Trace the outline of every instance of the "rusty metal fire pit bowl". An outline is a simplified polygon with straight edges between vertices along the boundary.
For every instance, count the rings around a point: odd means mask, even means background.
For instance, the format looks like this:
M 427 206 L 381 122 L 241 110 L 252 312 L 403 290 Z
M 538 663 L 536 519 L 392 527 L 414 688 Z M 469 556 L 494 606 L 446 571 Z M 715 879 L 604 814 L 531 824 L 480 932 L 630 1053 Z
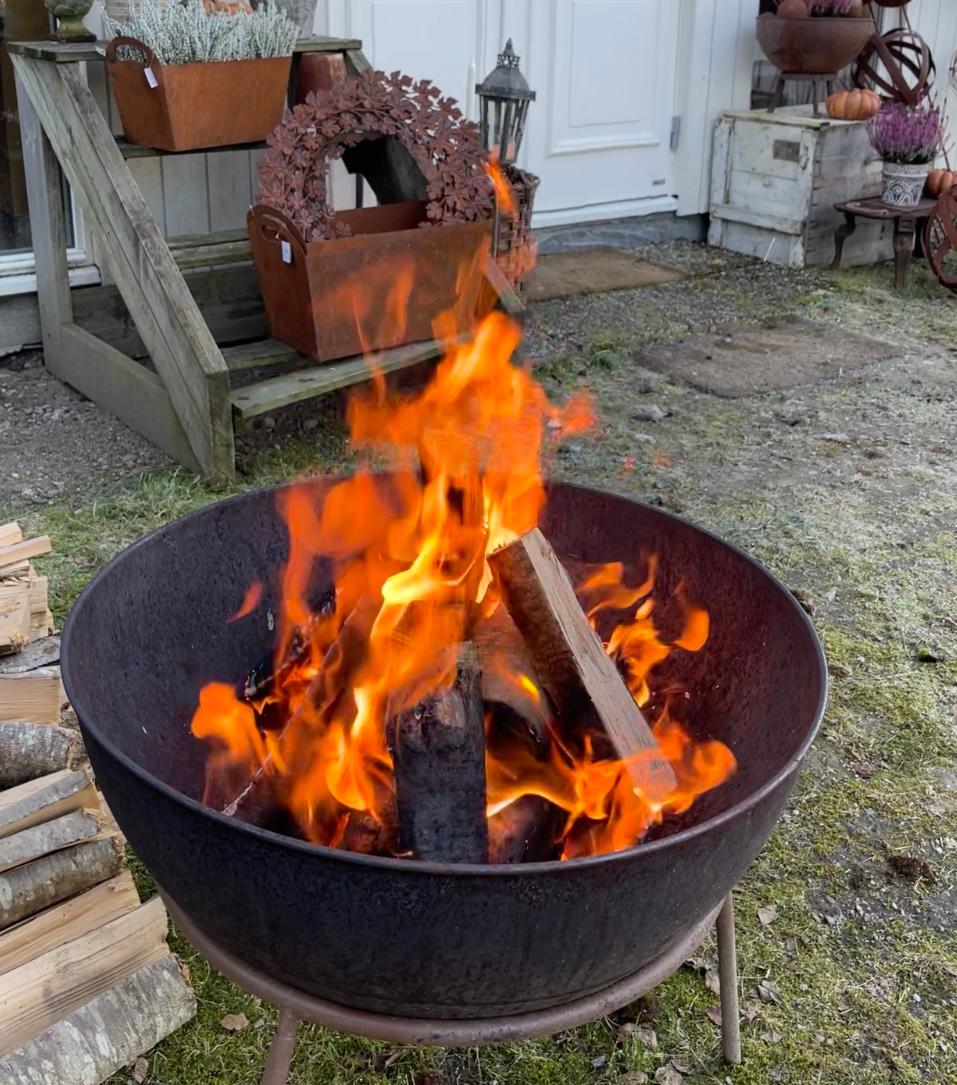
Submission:
M 287 534 L 272 491 L 231 498 L 164 527 L 131 546 L 99 573 L 77 602 L 63 632 L 62 671 L 100 786 L 129 842 L 178 906 L 219 944 L 283 983 L 349 1007 L 406 1017 L 488 1018 L 567 1004 L 631 976 L 713 912 L 760 851 L 780 814 L 821 719 L 826 695 L 826 663 L 811 625 L 788 591 L 743 553 L 675 517 L 609 494 L 554 484 L 542 526 L 561 557 L 639 566 L 641 554 L 658 553 L 660 599 L 670 599 L 679 581 L 712 615 L 712 635 L 704 652 L 674 654 L 667 675 L 694 692 L 693 731 L 730 744 L 740 766 L 735 775 L 636 848 L 603 856 L 515 866 L 447 865 L 361 855 L 315 846 L 231 819 L 200 804 L 207 748 L 190 734 L 189 723 L 201 685 L 213 678 L 238 681 L 273 645 L 264 607 L 248 618 L 226 625 L 249 582 L 269 579 L 286 559 Z M 661 625 L 678 627 L 680 615 L 662 602 Z M 317 481 L 319 498 L 329 482 Z
M 764 13 L 757 18 L 757 38 L 764 54 L 773 65 L 786 74 L 831 74 L 839 72 L 856 58 L 875 31 L 873 18 L 821 17 L 791 17 Z

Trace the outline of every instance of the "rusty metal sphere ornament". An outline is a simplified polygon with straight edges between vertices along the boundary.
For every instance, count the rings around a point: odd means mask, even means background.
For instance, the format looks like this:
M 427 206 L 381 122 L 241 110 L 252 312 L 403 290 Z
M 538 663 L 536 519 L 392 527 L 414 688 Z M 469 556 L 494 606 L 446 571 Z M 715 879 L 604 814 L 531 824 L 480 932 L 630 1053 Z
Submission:
M 858 57 L 853 71 L 853 81 L 857 87 L 873 87 L 887 100 L 913 106 L 923 101 L 930 93 L 936 74 L 936 67 L 930 47 L 922 37 L 914 31 L 899 29 L 881 35 L 875 33 Z
M 957 294 L 957 185 L 940 196 L 935 213 L 929 217 L 926 228 L 925 239 L 925 248 L 928 261 L 939 282 L 953 293 Z

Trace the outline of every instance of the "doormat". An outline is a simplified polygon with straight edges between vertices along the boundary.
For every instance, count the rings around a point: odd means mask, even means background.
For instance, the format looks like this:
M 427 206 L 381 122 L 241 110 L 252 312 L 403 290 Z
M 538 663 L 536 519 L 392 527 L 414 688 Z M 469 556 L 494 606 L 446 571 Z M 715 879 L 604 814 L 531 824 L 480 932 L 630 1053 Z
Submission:
M 680 270 L 641 259 L 634 253 L 610 247 L 596 247 L 572 251 L 539 256 L 535 269 L 527 280 L 527 300 L 540 301 L 563 297 L 634 288 L 677 281 L 687 277 Z
M 901 354 L 900 347 L 859 334 L 794 316 L 771 319 L 759 325 L 735 325 L 718 328 L 713 332 L 670 341 L 635 353 L 634 361 L 701 390 L 726 398 L 736 398 L 816 384 L 854 373 Z

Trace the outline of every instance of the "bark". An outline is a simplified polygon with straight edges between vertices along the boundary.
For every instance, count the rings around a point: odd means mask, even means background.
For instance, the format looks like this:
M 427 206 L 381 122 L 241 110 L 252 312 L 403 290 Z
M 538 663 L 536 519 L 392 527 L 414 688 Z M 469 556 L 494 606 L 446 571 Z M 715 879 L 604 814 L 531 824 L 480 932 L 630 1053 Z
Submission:
M 6 1085 L 98 1085 L 145 1053 L 196 1015 L 196 1000 L 175 958 L 170 954 L 144 967 L 10 1053 L 0 1057 L 0 1080 Z
M 425 699 L 415 708 L 398 716 L 390 726 L 390 744 L 393 755 L 400 851 L 425 861 L 485 863 L 488 855 L 488 832 L 486 808 L 484 709 L 475 647 L 466 644 L 460 652 L 456 678 L 452 687 L 443 694 Z
M 79 742 L 78 733 L 56 725 L 10 722 L 0 724 L 0 788 L 8 788 L 70 766 Z
M 122 866 L 122 849 L 116 837 L 89 841 L 35 860 L 0 874 L 0 931 L 62 900 L 66 899 L 116 875 Z
M 96 836 L 102 827 L 98 818 L 89 810 L 79 810 L 24 830 L 0 841 L 0 874 L 29 862 Z

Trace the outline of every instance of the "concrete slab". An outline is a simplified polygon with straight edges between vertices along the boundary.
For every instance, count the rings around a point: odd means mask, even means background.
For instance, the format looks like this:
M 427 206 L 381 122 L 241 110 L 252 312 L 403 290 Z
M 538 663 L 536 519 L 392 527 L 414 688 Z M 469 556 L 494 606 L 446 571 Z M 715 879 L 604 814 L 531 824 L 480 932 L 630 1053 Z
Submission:
M 901 346 L 797 317 L 786 316 L 756 325 L 733 325 L 662 344 L 634 353 L 634 360 L 641 365 L 696 388 L 722 397 L 736 398 L 812 385 L 858 372 L 902 353 Z

